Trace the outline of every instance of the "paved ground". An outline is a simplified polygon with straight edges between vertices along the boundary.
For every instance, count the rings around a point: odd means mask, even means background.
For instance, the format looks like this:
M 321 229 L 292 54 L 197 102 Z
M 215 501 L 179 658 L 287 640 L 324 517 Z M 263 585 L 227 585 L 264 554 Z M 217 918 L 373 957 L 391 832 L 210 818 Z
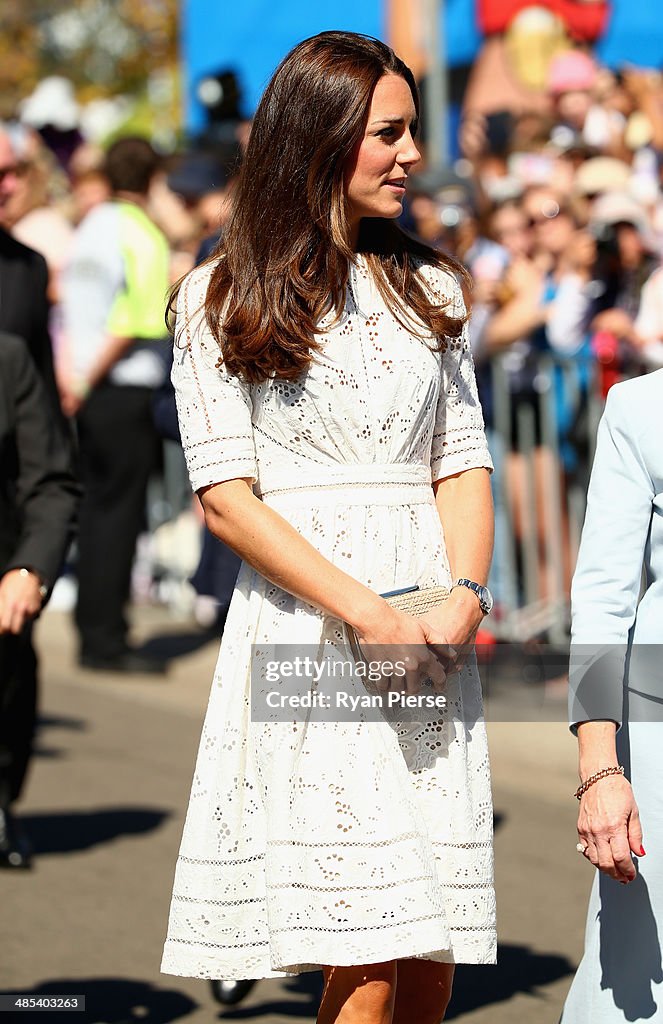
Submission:
M 215 643 L 196 648 L 201 639 L 160 612 L 144 608 L 137 615 L 139 633 L 177 655 L 166 680 L 128 679 L 85 673 L 73 667 L 73 640 L 67 615 L 51 610 L 39 625 L 38 640 L 42 658 L 42 728 L 23 813 L 39 853 L 33 873 L 0 873 L 0 992 L 86 994 L 86 1013 L 62 1013 L 46 1019 L 95 1024 L 205 1022 L 223 1019 L 271 1023 L 314 1020 L 319 976 L 260 983 L 241 1007 L 223 1012 L 212 1000 L 206 983 L 160 975 L 159 965 L 172 877 L 200 729 L 216 653 Z M 448 1019 L 475 1024 L 555 1024 L 581 948 L 590 870 L 575 851 L 574 746 L 562 722 L 514 723 L 516 716 L 536 718 L 543 687 L 518 668 L 489 674 L 494 718 L 490 731 L 497 822 L 496 847 L 500 950 L 498 967 L 460 968 Z M 547 688 L 548 708 L 562 708 L 562 686 L 553 682 Z M 16 1020 L 45 1020 L 44 1015 L 23 1014 Z

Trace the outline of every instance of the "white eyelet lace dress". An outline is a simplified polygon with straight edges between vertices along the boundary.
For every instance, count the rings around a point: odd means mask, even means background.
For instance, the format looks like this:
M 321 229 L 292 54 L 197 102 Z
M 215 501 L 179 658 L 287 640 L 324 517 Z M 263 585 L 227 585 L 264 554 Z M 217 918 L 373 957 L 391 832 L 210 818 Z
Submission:
M 479 678 L 473 663 L 447 681 L 447 709 L 421 722 L 252 721 L 250 706 L 251 645 L 344 645 L 341 623 L 272 584 L 243 563 L 227 619 L 202 734 L 176 873 L 162 972 L 211 979 L 262 978 L 316 969 L 321 965 L 351 965 L 417 957 L 443 962 L 492 963 L 495 959 L 495 907 L 492 865 L 492 815 L 488 757 Z M 318 338 L 323 346 L 308 373 L 295 383 L 274 380 L 248 387 L 219 367 L 219 348 L 205 325 L 203 308 L 210 268 L 193 271 L 179 295 L 173 374 L 183 442 L 193 489 L 235 478 L 254 478 L 256 493 L 284 517 L 329 560 L 379 593 L 405 586 L 452 583 L 431 481 L 477 467 L 490 467 L 466 330 L 440 354 L 399 324 L 385 307 L 360 256 L 351 270 L 344 315 Z M 451 296 L 456 314 L 464 308 L 457 283 L 444 272 L 423 265 L 419 272 L 440 302 Z

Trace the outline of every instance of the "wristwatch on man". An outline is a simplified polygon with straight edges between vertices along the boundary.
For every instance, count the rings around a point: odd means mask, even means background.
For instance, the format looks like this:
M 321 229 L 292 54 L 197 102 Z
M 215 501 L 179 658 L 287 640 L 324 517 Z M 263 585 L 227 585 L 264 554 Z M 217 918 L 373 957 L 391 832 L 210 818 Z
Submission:
M 451 590 L 460 586 L 468 588 L 475 593 L 478 599 L 480 608 L 484 615 L 488 615 L 492 609 L 494 603 L 492 595 L 488 588 L 469 579 L 459 578 L 452 585 Z

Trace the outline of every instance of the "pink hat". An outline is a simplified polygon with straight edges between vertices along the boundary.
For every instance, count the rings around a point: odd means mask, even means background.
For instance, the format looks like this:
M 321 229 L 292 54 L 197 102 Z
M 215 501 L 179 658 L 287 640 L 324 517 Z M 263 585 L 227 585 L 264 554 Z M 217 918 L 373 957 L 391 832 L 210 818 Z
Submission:
M 556 94 L 572 91 L 583 91 L 590 90 L 594 85 L 597 73 L 597 67 L 593 59 L 582 51 L 568 50 L 557 54 L 550 63 L 548 73 L 548 88 L 551 93 Z

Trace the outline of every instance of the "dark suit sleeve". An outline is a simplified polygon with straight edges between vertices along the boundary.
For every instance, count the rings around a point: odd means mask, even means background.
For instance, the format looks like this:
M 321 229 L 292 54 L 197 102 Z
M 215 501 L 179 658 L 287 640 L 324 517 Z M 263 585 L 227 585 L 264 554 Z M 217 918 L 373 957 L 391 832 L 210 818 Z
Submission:
M 24 566 L 34 569 L 50 587 L 56 579 L 72 533 L 79 493 L 79 489 L 72 470 L 70 449 L 57 426 L 45 397 L 44 389 L 27 349 L 22 344 L 16 346 L 16 358 L 12 361 L 13 391 L 15 406 L 15 437 L 19 468 L 16 486 L 16 499 L 21 525 L 16 547 L 4 571 Z
M 29 349 L 32 354 L 38 372 L 52 407 L 60 415 L 60 405 L 55 378 L 52 347 L 49 329 L 49 306 L 47 297 L 48 279 L 48 270 L 45 260 L 40 254 L 34 253 L 31 267 L 32 285 L 30 289 L 33 304 L 32 337 L 29 341 Z

